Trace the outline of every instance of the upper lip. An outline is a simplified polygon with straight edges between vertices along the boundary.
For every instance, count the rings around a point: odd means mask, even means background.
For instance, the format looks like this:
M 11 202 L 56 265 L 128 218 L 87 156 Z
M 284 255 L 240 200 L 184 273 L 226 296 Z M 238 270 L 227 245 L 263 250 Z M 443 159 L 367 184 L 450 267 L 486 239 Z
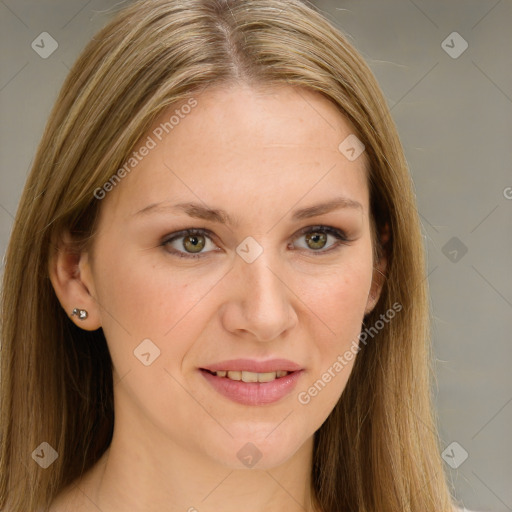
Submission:
M 301 370 L 301 366 L 289 360 L 283 359 L 273 359 L 264 361 L 260 361 L 249 359 L 234 359 L 211 364 L 200 368 L 214 372 L 219 371 L 245 371 L 257 373 L 265 373 L 276 372 L 279 370 L 291 372 Z

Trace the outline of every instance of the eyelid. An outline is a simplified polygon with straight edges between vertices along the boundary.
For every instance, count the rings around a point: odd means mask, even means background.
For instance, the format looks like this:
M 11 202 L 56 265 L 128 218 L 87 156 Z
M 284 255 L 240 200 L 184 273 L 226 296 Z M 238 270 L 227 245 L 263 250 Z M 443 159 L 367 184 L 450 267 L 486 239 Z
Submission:
M 315 232 L 317 231 L 326 233 L 344 240 L 345 241 L 350 241 L 346 234 L 346 232 L 342 229 L 327 225 L 311 225 L 300 229 L 294 237 L 293 240 L 310 232 Z
M 326 249 L 312 250 L 308 250 L 304 248 L 299 248 L 314 256 L 319 255 L 327 254 L 351 241 L 347 236 L 345 230 L 326 225 L 311 225 L 303 227 L 292 237 L 292 242 L 305 235 L 312 232 L 322 232 L 332 236 L 338 240 Z M 183 237 L 194 235 L 204 236 L 210 239 L 214 244 L 217 237 L 213 232 L 206 228 L 188 228 L 170 234 L 164 237 L 160 245 L 165 247 L 172 242 Z M 207 256 L 210 253 L 219 251 L 210 251 L 194 253 L 190 253 L 183 251 L 172 250 L 174 251 L 166 251 L 181 258 L 195 259 Z

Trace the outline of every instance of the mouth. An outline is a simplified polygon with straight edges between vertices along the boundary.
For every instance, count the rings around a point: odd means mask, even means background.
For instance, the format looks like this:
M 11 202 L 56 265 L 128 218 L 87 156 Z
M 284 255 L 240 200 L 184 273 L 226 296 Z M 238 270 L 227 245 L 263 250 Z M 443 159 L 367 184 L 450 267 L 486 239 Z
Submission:
M 229 370 L 210 371 L 210 370 L 201 368 L 201 370 L 220 378 L 225 378 L 234 381 L 241 381 L 247 383 L 266 383 L 271 382 L 277 379 L 280 379 L 294 372 L 283 370 L 279 370 L 271 372 L 254 372 L 243 370 L 235 370 L 227 371 Z
M 205 368 L 199 368 L 199 372 L 204 378 L 209 386 L 216 394 L 236 403 L 250 406 L 272 404 L 290 395 L 305 370 L 277 370 L 273 372 L 266 372 L 262 373 L 243 370 L 209 370 Z
M 289 395 L 296 385 L 304 370 L 298 365 L 289 361 L 281 360 L 275 360 L 262 363 L 251 360 L 235 360 L 213 365 L 208 368 L 199 368 L 200 373 L 215 392 L 224 397 L 239 404 L 255 406 L 275 403 Z

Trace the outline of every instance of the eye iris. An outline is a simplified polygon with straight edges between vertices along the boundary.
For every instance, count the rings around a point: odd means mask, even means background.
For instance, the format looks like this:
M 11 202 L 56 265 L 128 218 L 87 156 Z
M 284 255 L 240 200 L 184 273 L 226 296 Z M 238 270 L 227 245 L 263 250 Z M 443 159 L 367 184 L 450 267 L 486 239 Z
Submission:
M 205 242 L 205 237 L 201 235 L 189 235 L 184 238 L 183 245 L 185 249 L 191 252 L 200 252 L 204 248 Z
M 325 233 L 317 232 L 313 232 L 306 235 L 306 239 L 307 243 L 312 242 L 314 246 L 310 246 L 311 248 L 316 249 L 320 249 L 324 247 L 326 243 L 327 239 L 327 235 Z

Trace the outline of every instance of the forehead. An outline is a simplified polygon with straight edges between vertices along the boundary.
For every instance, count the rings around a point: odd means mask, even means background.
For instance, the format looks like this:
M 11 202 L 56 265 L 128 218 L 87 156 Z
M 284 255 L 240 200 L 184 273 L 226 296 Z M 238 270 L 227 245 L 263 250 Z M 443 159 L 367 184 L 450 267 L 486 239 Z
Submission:
M 208 89 L 188 100 L 164 109 L 135 146 L 137 156 L 131 155 L 127 162 L 135 165 L 107 199 L 126 213 L 136 211 L 151 203 L 173 199 L 203 201 L 219 200 L 243 206 L 277 200 L 290 206 L 306 195 L 319 197 L 333 191 L 353 195 L 367 208 L 366 163 L 364 151 L 359 158 L 351 161 L 340 151 L 340 143 L 354 135 L 353 127 L 331 102 L 318 93 L 290 86 L 252 87 L 245 85 L 231 85 Z

